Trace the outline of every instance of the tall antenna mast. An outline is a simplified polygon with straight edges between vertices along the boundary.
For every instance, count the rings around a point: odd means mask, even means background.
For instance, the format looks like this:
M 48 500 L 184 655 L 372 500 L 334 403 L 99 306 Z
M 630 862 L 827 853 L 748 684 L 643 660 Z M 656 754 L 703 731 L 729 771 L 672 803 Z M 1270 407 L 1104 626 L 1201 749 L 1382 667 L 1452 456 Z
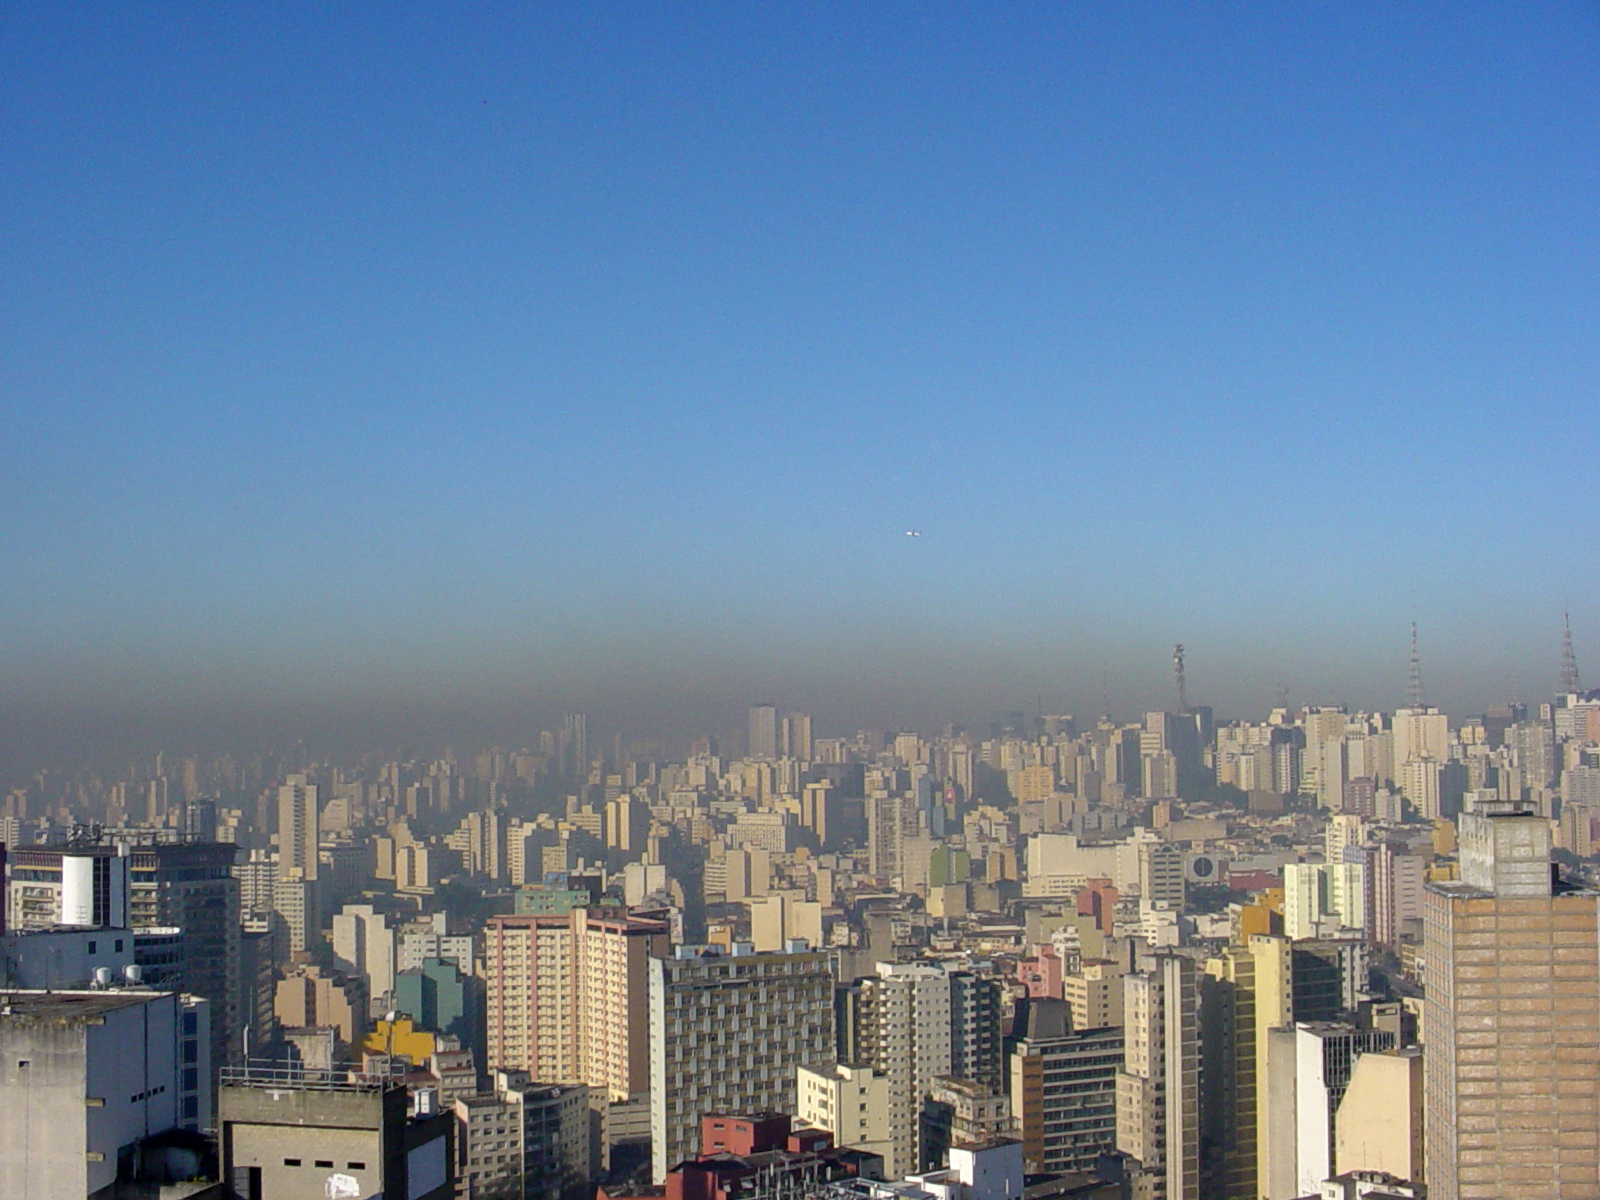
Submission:
M 1414 620 L 1411 624 L 1411 650 L 1409 670 L 1408 706 L 1416 711 L 1425 708 L 1425 698 L 1418 645 L 1417 624 Z
M 1175 644 L 1173 657 L 1178 713 L 1183 714 L 1189 711 L 1186 694 L 1184 659 L 1184 644 Z
M 1581 692 L 1581 686 L 1579 672 L 1572 641 L 1570 625 L 1570 610 L 1564 614 L 1564 630 L 1560 678 L 1560 690 L 1562 694 L 1576 694 Z

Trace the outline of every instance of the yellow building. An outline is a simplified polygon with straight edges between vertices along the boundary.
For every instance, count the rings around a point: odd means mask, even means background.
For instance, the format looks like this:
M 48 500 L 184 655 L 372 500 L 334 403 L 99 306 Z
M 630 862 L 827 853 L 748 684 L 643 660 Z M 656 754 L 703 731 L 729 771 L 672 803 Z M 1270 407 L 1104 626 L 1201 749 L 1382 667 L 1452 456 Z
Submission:
M 416 1029 L 413 1020 L 402 1017 L 391 1022 L 384 1018 L 375 1022 L 375 1028 L 362 1039 L 361 1048 L 365 1053 L 407 1057 L 413 1064 L 423 1065 L 429 1062 L 436 1051 L 436 1039 L 432 1033 Z

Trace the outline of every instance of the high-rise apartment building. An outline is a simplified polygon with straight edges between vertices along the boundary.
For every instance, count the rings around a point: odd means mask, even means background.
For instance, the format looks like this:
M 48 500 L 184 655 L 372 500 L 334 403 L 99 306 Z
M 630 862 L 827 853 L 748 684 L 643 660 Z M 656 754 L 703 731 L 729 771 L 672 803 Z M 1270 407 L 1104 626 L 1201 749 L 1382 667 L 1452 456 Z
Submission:
M 781 954 L 757 954 L 740 945 L 731 955 L 704 946 L 682 946 L 674 956 L 649 959 L 649 1042 L 652 1163 L 654 1180 L 664 1182 L 671 1167 L 695 1154 L 701 1117 L 713 1113 L 795 1112 L 798 1068 L 829 1060 L 834 1050 L 834 985 L 827 955 L 798 946 Z
M 891 1146 L 885 1169 L 897 1179 L 928 1165 L 920 1149 L 922 1104 L 938 1077 L 957 1077 L 998 1090 L 1002 1073 L 998 983 L 939 963 L 879 963 L 875 974 L 842 986 L 839 992 L 840 1059 L 850 1065 L 874 1067 L 888 1078 Z
M 539 1083 L 581 1083 L 605 1093 L 613 1103 L 640 1097 L 650 1088 L 647 1030 L 650 959 L 669 952 L 668 930 L 659 923 L 605 915 L 598 909 L 577 908 L 562 916 L 508 915 L 493 917 L 485 928 L 488 1066 L 493 1069 L 522 1070 Z
M 1148 838 L 1138 843 L 1138 866 L 1141 900 L 1144 905 L 1176 910 L 1182 910 L 1186 900 L 1185 861 L 1183 852 L 1172 843 Z
M 1600 895 L 1559 885 L 1552 875 L 1550 822 L 1512 802 L 1480 805 L 1459 820 L 1460 880 L 1427 884 L 1424 897 L 1426 1181 L 1433 1200 L 1569 1200 L 1600 1195 L 1600 1094 L 1594 1085 L 1600 1056 Z
M 1288 941 L 1281 937 L 1255 936 L 1245 945 L 1230 945 L 1206 962 L 1202 988 L 1202 1164 L 1207 1193 L 1221 1200 L 1258 1200 L 1259 1151 L 1265 1132 L 1260 1076 L 1268 1030 L 1293 1020 L 1293 957 Z
M 889 1118 L 888 1078 L 869 1067 L 854 1067 L 832 1063 L 800 1068 L 797 1077 L 798 1094 L 796 1116 L 803 1124 L 832 1132 L 834 1144 L 884 1156 L 888 1156 L 892 1135 Z
M 776 706 L 770 703 L 763 703 L 752 706 L 749 711 L 748 746 L 748 757 L 755 759 L 774 759 L 778 757 L 780 734 L 779 714 Z
M 588 1089 L 580 1085 L 550 1085 L 533 1082 L 525 1071 L 496 1071 L 491 1092 L 459 1097 L 455 1101 L 458 1178 L 456 1200 L 565 1200 L 581 1190 L 594 1176 L 595 1157 L 591 1131 Z
M 1117 1073 L 1124 1063 L 1124 1034 L 1121 1026 L 1074 1029 L 1066 1002 L 1053 999 L 1032 999 L 1022 1005 L 1016 1029 L 1008 1044 L 1008 1091 L 1028 1170 L 1035 1172 L 1093 1172 L 1098 1156 L 1116 1150 Z
M 1124 1064 L 1117 1077 L 1117 1147 L 1135 1159 L 1134 1194 L 1137 1200 L 1198 1200 L 1200 1180 L 1199 1137 L 1199 1048 L 1197 1024 L 1197 974 L 1193 960 L 1175 953 L 1156 953 L 1142 961 L 1140 970 L 1125 977 L 1125 1031 Z
M 1284 933 L 1294 940 L 1317 937 L 1342 929 L 1365 930 L 1366 870 L 1360 863 L 1330 862 L 1326 863 L 1291 863 L 1284 866 Z
M 383 914 L 374 910 L 373 906 L 350 904 L 332 918 L 332 951 L 344 968 L 365 977 L 374 1017 L 391 1007 L 395 985 L 395 932 Z
M 318 788 L 303 775 L 290 774 L 278 790 L 278 838 L 280 879 L 293 878 L 292 872 L 298 871 L 301 879 L 315 880 L 318 874 L 319 854 L 319 817 Z

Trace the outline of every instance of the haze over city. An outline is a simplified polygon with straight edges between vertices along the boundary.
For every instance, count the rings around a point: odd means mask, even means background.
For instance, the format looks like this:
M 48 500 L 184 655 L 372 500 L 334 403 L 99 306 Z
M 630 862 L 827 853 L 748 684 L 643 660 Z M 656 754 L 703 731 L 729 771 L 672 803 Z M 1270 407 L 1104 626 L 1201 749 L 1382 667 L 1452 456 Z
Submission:
M 424 9 L 7 7 L 0 39 L 8 283 L 3 328 L 0 710 L 13 751 L 60 739 L 453 731 L 501 736 L 561 709 L 588 708 L 641 731 L 683 734 L 731 724 L 754 698 L 778 695 L 833 724 L 941 724 L 1016 708 L 1133 713 L 1168 701 L 1170 645 L 1187 643 L 1196 695 L 1225 713 L 1261 713 L 1281 699 L 1391 707 L 1404 692 L 1409 621 L 1421 623 L 1430 699 L 1459 712 L 1549 692 L 1567 606 L 1579 648 L 1600 646 L 1594 535 L 1596 13 L 1589 5 L 1392 9 L 1251 5 L 1159 15 L 1114 6 L 873 9 L 732 6 Z
M 578 3 L 65 5 L 13 0 L 0 17 L 0 1200 L 1596 1200 L 1600 1195 L 1600 437 L 1600 7 L 1590 4 Z

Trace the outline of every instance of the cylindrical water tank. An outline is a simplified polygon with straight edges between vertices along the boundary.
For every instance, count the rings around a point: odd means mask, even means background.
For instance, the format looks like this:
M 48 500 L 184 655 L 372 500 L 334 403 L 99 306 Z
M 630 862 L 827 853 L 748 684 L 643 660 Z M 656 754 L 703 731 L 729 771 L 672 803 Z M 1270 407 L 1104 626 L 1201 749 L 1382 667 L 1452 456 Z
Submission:
M 94 878 L 95 858 L 84 855 L 62 855 L 61 923 L 65 925 L 92 926 L 96 924 L 94 913 Z
M 137 964 L 129 964 L 124 969 L 125 978 L 129 984 L 136 985 L 142 983 L 142 967 Z
M 94 969 L 94 978 L 97 988 L 109 988 L 114 978 L 114 970 L 109 967 L 101 966 Z

